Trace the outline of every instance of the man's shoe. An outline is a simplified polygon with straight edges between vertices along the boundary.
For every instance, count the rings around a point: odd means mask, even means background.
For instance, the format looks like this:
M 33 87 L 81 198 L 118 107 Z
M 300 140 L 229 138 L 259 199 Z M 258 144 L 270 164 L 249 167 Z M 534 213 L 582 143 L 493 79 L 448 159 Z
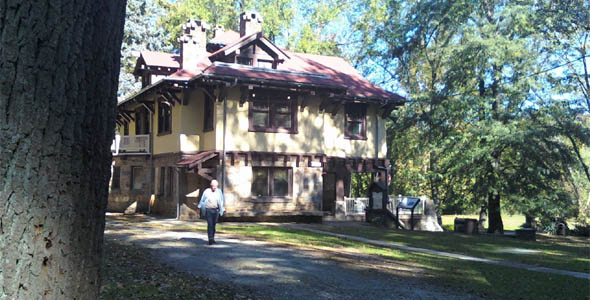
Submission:
M 213 245 L 214 243 L 214 241 L 213 240 L 209 240 L 208 243 L 208 245 Z
M 211 241 L 213 242 L 211 243 L 216 244 L 216 241 L 214 240 Z

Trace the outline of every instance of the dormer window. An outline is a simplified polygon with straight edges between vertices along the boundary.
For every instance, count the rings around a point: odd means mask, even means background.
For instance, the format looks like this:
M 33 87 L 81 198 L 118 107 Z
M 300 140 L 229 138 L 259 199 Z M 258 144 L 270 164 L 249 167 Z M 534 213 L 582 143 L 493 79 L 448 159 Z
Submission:
M 272 60 L 268 60 L 258 59 L 257 62 L 257 67 L 264 68 L 273 68 L 273 62 Z
M 237 62 L 238 64 L 247 65 L 251 66 L 253 61 L 252 58 L 246 57 L 237 57 Z
M 266 132 L 279 133 L 277 132 L 297 134 L 297 95 L 294 93 L 289 93 L 274 91 L 255 89 L 250 93 L 249 114 L 249 131 L 256 132 Z

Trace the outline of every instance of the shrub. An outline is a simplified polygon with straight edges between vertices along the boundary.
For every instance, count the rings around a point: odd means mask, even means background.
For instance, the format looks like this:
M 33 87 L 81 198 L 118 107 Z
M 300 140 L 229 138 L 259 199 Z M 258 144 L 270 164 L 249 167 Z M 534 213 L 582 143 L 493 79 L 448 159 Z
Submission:
M 578 236 L 590 237 L 590 225 L 576 225 L 572 231 L 571 232 L 573 235 Z

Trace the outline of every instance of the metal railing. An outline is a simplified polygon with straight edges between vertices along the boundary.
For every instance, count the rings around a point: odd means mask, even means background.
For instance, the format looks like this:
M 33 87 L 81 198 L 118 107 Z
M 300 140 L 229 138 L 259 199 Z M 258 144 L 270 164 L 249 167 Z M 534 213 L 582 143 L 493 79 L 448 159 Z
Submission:
M 114 155 L 129 153 L 136 153 L 149 154 L 150 150 L 150 134 L 144 135 L 130 135 L 124 136 L 116 135 L 111 146 L 111 150 Z
M 368 207 L 369 203 L 369 198 L 367 197 L 353 198 L 349 198 L 345 197 L 345 215 L 364 214 L 365 212 L 365 208 Z
M 351 198 L 345 197 L 345 215 L 364 214 L 366 209 L 369 205 L 369 198 L 365 197 Z M 404 198 L 421 198 L 421 200 L 418 204 L 414 211 L 414 215 L 422 215 L 424 212 L 424 204 L 425 202 L 423 197 L 418 197 L 404 196 L 400 195 L 396 196 L 391 195 L 389 198 L 389 203 L 387 207 L 391 212 L 395 214 L 398 204 L 404 200 Z M 411 211 L 407 209 L 400 209 L 399 212 L 400 215 L 410 215 Z

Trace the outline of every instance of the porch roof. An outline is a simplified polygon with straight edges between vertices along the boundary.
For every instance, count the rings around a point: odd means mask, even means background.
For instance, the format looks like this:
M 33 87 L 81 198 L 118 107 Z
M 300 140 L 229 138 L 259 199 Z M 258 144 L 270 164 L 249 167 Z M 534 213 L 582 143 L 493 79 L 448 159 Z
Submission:
M 189 168 L 187 169 L 192 169 L 205 162 L 219 155 L 216 151 L 204 151 L 190 156 L 178 162 L 177 161 L 177 165 L 182 166 L 186 166 Z

